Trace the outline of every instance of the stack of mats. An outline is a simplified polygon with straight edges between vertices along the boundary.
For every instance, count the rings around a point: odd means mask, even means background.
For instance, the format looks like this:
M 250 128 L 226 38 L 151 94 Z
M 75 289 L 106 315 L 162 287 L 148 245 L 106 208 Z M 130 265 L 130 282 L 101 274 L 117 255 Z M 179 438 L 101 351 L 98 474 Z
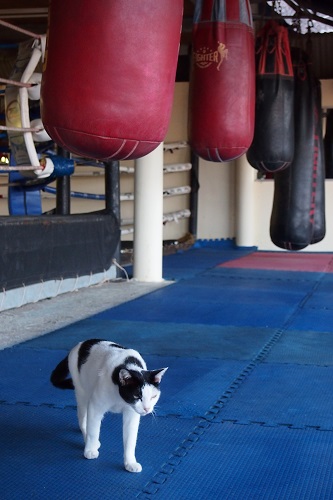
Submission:
M 1 498 L 6 499 L 156 499 L 274 499 L 324 500 L 333 498 L 333 347 L 332 254 L 297 254 L 256 252 L 252 249 L 232 249 L 227 246 L 205 244 L 165 258 L 165 277 L 178 280 L 173 284 L 44 336 L 0 352 L 1 420 Z M 121 421 L 119 415 L 107 415 L 102 424 L 101 447 L 99 460 L 85 460 L 82 455 L 83 445 L 77 424 L 74 393 L 53 388 L 48 381 L 51 370 L 76 342 L 93 337 L 109 339 L 140 350 L 151 368 L 170 367 L 162 383 L 162 395 L 154 417 L 148 416 L 141 420 L 136 456 L 143 466 L 142 474 L 129 474 L 122 467 Z

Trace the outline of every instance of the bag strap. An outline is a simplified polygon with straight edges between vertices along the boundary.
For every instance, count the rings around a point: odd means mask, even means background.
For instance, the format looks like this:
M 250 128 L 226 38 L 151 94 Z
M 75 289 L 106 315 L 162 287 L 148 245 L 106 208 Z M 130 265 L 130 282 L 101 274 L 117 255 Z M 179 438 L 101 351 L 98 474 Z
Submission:
M 196 3 L 194 15 L 194 23 L 205 22 L 241 22 L 249 26 L 253 26 L 251 8 L 248 0 L 197 0 Z

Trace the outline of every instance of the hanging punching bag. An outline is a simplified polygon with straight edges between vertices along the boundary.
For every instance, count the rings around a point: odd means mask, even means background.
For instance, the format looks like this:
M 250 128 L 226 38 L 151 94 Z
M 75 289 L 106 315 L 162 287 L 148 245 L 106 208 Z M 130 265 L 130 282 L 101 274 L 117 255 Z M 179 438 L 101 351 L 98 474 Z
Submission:
M 327 113 L 326 125 L 326 129 L 324 143 L 325 158 L 326 174 L 326 178 L 333 179 L 333 110 L 328 110 Z
M 292 49 L 292 58 L 294 67 L 295 81 L 295 147 L 294 158 L 290 167 L 274 175 L 274 195 L 270 226 L 270 234 L 273 243 L 281 248 L 292 250 L 301 250 L 313 242 L 315 219 L 318 225 L 322 225 L 322 215 L 316 215 L 316 210 L 324 210 L 324 196 L 322 182 L 318 183 L 319 153 L 319 144 L 316 127 L 316 84 L 309 67 L 306 55 L 300 49 Z M 320 193 L 318 189 L 319 183 L 321 187 Z M 315 237 L 317 240 L 320 231 Z
M 56 143 L 76 154 L 101 160 L 139 158 L 154 150 L 164 139 L 170 119 L 182 21 L 183 0 L 146 0 L 142 1 L 130 0 L 113 1 L 109 0 L 71 0 L 67 2 L 51 0 L 49 10 L 49 22 L 47 48 L 42 81 L 41 98 L 42 121 L 48 133 Z
M 285 27 L 279 25 L 273 21 L 269 21 L 258 34 L 256 45 L 256 99 L 254 139 L 247 153 L 247 159 L 252 166 L 262 172 L 275 172 L 288 167 L 293 159 L 294 151 L 294 81 L 289 42 L 288 31 Z
M 249 0 L 197 0 L 195 10 L 193 32 L 193 63 L 190 84 L 189 128 L 190 143 L 194 151 L 203 159 L 219 162 L 235 159 L 246 152 L 253 139 L 255 91 L 254 41 L 251 10 Z
M 325 209 L 325 161 L 323 137 L 322 124 L 322 116 L 321 85 L 320 81 L 316 79 L 314 83 L 315 101 L 314 103 L 315 107 L 314 112 L 315 122 L 314 145 L 314 155 L 313 166 L 314 170 L 313 175 L 314 198 L 312 202 L 314 212 L 311 216 L 311 219 L 313 228 L 311 242 L 311 245 L 320 241 L 325 237 L 326 232 Z

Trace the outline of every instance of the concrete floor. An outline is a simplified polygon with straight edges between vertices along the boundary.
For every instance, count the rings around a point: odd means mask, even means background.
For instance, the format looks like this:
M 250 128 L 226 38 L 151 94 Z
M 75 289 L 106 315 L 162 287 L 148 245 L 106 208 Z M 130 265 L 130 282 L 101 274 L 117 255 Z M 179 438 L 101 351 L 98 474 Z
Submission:
M 6 311 L 0 312 L 0 350 L 19 343 L 48 333 L 107 309 L 129 301 L 168 285 L 170 281 L 165 281 L 158 283 L 140 283 L 132 280 L 116 280 L 68 293 L 63 294 L 56 297 Z

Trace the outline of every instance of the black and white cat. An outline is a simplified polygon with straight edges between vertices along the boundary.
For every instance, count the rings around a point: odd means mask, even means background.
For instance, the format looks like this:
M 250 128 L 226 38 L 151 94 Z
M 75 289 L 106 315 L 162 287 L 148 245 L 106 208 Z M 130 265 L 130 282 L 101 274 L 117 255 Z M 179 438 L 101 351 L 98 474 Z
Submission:
M 51 376 L 51 381 L 54 386 L 64 389 L 75 389 L 77 405 L 79 425 L 85 441 L 84 456 L 88 459 L 98 458 L 100 445 L 99 438 L 102 418 L 106 412 L 123 413 L 123 430 L 124 464 L 126 469 L 131 472 L 140 472 L 142 468 L 135 458 L 135 451 L 140 417 L 153 412 L 154 407 L 160 396 L 159 384 L 167 368 L 155 370 L 148 370 L 145 362 L 137 351 L 125 348 L 113 342 L 96 339 L 92 339 L 80 343 L 73 348 L 65 359 L 58 364 Z M 68 378 L 69 372 L 72 378 Z

